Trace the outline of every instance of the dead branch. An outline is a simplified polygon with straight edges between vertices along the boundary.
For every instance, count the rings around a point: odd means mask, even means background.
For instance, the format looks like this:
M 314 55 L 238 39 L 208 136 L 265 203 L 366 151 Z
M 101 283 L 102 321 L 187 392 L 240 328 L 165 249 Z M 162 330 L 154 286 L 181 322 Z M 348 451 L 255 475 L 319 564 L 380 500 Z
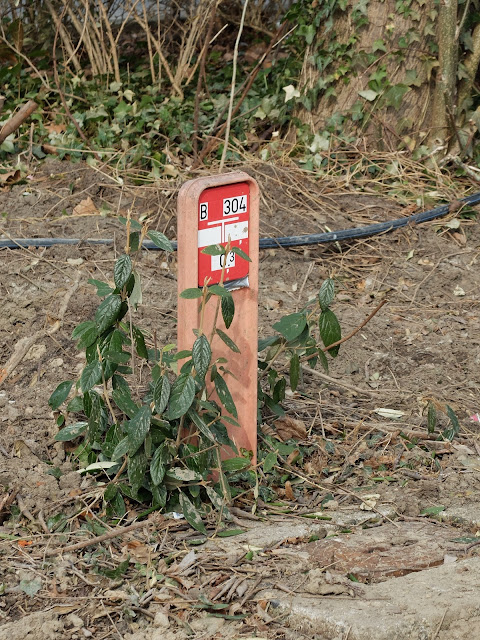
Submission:
M 32 100 L 30 100 L 20 108 L 3 126 L 0 132 L 0 144 L 12 133 L 18 129 L 38 107 L 38 103 Z
M 47 550 L 45 554 L 47 556 L 57 555 L 60 553 L 65 553 L 79 550 L 92 545 L 96 545 L 100 543 L 136 530 L 154 523 L 157 531 L 163 530 L 176 525 L 174 521 L 161 519 L 164 520 L 157 523 L 158 515 L 156 519 L 153 518 L 142 521 L 138 521 L 126 526 L 113 529 L 107 533 L 75 544 L 69 545 L 60 550 L 58 548 Z

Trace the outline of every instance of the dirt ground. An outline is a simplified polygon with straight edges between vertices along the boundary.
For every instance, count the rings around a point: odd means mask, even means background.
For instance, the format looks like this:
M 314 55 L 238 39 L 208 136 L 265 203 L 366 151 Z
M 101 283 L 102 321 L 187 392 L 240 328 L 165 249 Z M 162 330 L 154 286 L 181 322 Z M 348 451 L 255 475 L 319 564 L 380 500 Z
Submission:
M 111 280 L 115 257 L 122 248 L 125 233 L 116 215 L 149 216 L 152 227 L 176 238 L 175 199 L 180 182 L 151 186 L 124 186 L 84 165 L 50 161 L 35 168 L 24 183 L 0 189 L 0 238 L 42 237 L 115 238 L 115 245 L 0 250 L 0 370 L 27 340 L 29 349 L 0 386 L 0 502 L 15 493 L 0 525 L 0 639 L 121 638 L 132 640 L 181 638 L 301 638 L 256 595 L 276 583 L 301 594 L 308 569 L 304 555 L 328 533 L 369 536 L 363 527 L 426 522 L 426 542 L 447 526 L 425 516 L 475 504 L 480 482 L 479 422 L 471 418 L 480 412 L 480 228 L 476 220 L 411 226 L 387 235 L 344 244 L 261 251 L 260 280 L 260 336 L 269 336 L 269 328 L 281 315 L 294 311 L 316 293 L 325 277 L 334 276 L 340 286 L 334 307 L 345 335 L 357 327 L 386 296 L 388 302 L 342 349 L 330 369 L 331 382 L 305 371 L 303 385 L 287 402 L 288 414 L 305 422 L 312 457 L 299 467 L 294 489 L 276 488 L 279 501 L 274 506 L 260 502 L 255 517 L 269 523 L 298 524 L 308 512 L 318 512 L 327 492 L 333 498 L 324 505 L 329 528 L 300 536 L 287 537 L 248 559 L 237 542 L 191 547 L 192 531 L 180 521 L 167 531 L 147 525 L 94 546 L 62 554 L 62 548 L 80 540 L 87 519 L 93 536 L 105 531 L 105 526 L 95 520 L 102 490 L 93 479 L 80 476 L 62 443 L 53 441 L 58 428 L 46 401 L 60 381 L 76 378 L 84 365 L 70 337 L 74 326 L 92 315 L 98 301 L 87 279 Z M 260 237 L 294 235 L 339 229 L 402 217 L 406 212 L 398 203 L 374 192 L 359 193 L 289 171 L 261 165 L 245 169 L 259 181 L 262 192 Z M 163 344 L 176 341 L 176 259 L 161 252 L 142 252 L 138 267 L 142 277 L 144 306 L 138 311 L 138 324 L 153 332 Z M 452 443 L 437 437 L 449 421 L 441 409 L 450 405 L 462 428 Z M 426 409 L 430 401 L 437 403 L 440 426 L 435 434 L 427 433 Z M 461 521 L 448 525 L 450 539 L 475 535 L 476 529 Z M 237 521 L 246 530 L 260 522 L 245 516 L 253 506 L 244 501 L 238 505 Z M 367 570 L 356 578 L 363 582 L 393 579 L 400 573 Z M 343 516 L 361 506 L 366 519 L 354 521 Z M 317 549 L 316 569 L 328 565 L 325 554 Z M 398 419 L 376 410 L 383 408 L 403 412 Z M 351 573 L 348 562 L 337 570 L 339 579 Z M 434 565 L 416 560 L 412 572 Z M 138 514 L 131 512 L 123 524 L 128 525 Z M 130 565 L 117 569 L 130 554 Z M 268 418 L 264 430 L 275 430 Z

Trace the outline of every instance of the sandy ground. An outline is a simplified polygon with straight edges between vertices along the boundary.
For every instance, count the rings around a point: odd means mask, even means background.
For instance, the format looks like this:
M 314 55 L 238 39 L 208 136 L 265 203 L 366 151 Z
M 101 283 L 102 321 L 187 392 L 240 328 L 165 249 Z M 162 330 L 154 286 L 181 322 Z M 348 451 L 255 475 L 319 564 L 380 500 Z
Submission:
M 236 545 L 196 549 L 194 562 L 180 566 L 191 550 L 192 532 L 183 524 L 164 531 L 148 525 L 102 544 L 71 553 L 60 553 L 88 524 L 93 536 L 105 530 L 94 518 L 100 514 L 101 492 L 94 480 L 81 478 L 65 445 L 53 441 L 58 428 L 46 401 L 61 380 L 76 378 L 84 365 L 70 337 L 74 326 L 92 315 L 98 301 L 87 279 L 111 280 L 114 258 L 122 249 L 124 230 L 115 218 L 130 209 L 136 216 L 150 216 L 152 227 L 176 238 L 176 185 L 121 187 L 85 166 L 52 161 L 37 168 L 25 183 L 0 190 L 0 233 L 8 237 L 115 237 L 115 245 L 5 250 L 0 251 L 0 369 L 27 339 L 29 348 L 0 388 L 0 501 L 16 491 L 0 529 L 0 638 L 124 638 L 131 640 L 195 637 L 301 637 L 269 613 L 264 602 L 256 596 L 260 589 L 278 581 L 300 591 L 306 567 L 286 557 L 265 554 L 254 562 L 239 560 Z M 311 480 L 294 485 L 294 500 L 284 487 L 274 487 L 283 508 L 260 504 L 259 517 L 298 520 L 300 513 L 317 506 L 326 486 L 333 497 L 331 513 L 360 506 L 354 492 L 377 495 L 374 501 L 389 506 L 391 518 L 420 518 L 423 509 L 465 507 L 474 502 L 479 487 L 478 424 L 470 418 L 480 410 L 480 230 L 477 222 L 466 220 L 456 230 L 432 223 L 350 244 L 261 251 L 260 278 L 260 335 L 264 338 L 281 315 L 298 310 L 328 276 L 336 277 L 340 289 L 334 307 L 346 335 L 361 323 L 385 296 L 389 301 L 373 319 L 342 347 L 338 358 L 331 363 L 330 376 L 338 381 L 334 384 L 306 373 L 300 390 L 286 402 L 289 415 L 306 423 L 311 455 L 297 471 Z M 262 186 L 261 236 L 280 236 L 343 228 L 402 217 L 402 207 L 380 195 L 348 191 L 289 171 L 260 166 L 249 170 Z M 176 340 L 176 259 L 159 252 L 143 252 L 138 266 L 144 284 L 143 301 L 136 320 L 165 344 Z M 452 444 L 427 433 L 426 410 L 429 401 L 452 407 L 462 428 Z M 309 536 L 281 543 L 293 553 L 307 552 Z M 399 422 L 377 414 L 378 407 L 405 412 Z M 452 530 L 452 537 L 476 533 L 466 526 Z M 131 563 L 114 573 L 129 554 Z M 449 420 L 439 412 L 440 430 Z M 239 579 L 221 591 L 233 574 Z M 252 506 L 244 501 L 238 506 L 245 512 Z M 25 636 L 25 615 L 32 635 Z M 228 617 L 205 617 L 205 611 Z

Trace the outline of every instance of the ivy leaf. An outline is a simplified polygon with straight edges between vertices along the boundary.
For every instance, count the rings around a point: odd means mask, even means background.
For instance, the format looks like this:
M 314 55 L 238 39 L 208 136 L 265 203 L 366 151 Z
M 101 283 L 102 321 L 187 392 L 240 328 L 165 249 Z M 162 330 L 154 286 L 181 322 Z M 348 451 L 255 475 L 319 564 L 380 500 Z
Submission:
M 194 299 L 202 297 L 203 294 L 201 289 L 197 288 L 188 288 L 181 292 L 179 296 L 180 297 L 184 299 Z
M 97 360 L 87 364 L 82 372 L 80 379 L 80 386 L 83 393 L 87 392 L 100 382 L 102 378 L 102 367 L 101 363 Z
M 167 375 L 162 375 L 164 376 L 159 377 L 155 385 L 153 393 L 153 398 L 155 406 L 155 412 L 158 414 L 162 414 L 166 407 L 169 399 L 171 387 Z
M 125 226 L 127 226 L 128 221 L 130 224 L 130 228 L 137 231 L 141 231 L 142 227 L 142 225 L 137 221 L 131 218 L 129 221 L 126 217 L 120 216 L 118 216 L 118 220 Z
M 301 313 L 295 313 L 283 317 L 280 321 L 274 324 L 273 328 L 286 338 L 289 341 L 293 340 L 301 334 L 307 323 L 305 315 Z
M 240 349 L 238 347 L 230 337 L 224 332 L 220 329 L 217 328 L 216 331 L 217 334 L 222 340 L 232 351 L 236 353 L 240 353 Z
M 186 495 L 181 491 L 179 493 L 179 499 L 180 507 L 185 518 L 190 525 L 195 529 L 206 535 L 207 532 L 200 513 Z
M 300 372 L 300 359 L 298 354 L 294 353 L 290 361 L 290 368 L 289 372 L 290 382 L 291 391 L 295 391 L 298 385 Z
M 194 380 L 189 373 L 183 373 L 177 378 L 172 386 L 170 397 L 168 413 L 168 419 L 172 420 L 180 417 L 186 413 L 190 407 L 194 399 L 195 393 L 195 384 Z
M 322 311 L 326 311 L 329 307 L 334 298 L 335 290 L 334 281 L 329 278 L 323 282 L 320 288 L 318 296 L 319 298 L 319 303 Z
M 217 393 L 218 397 L 220 401 L 227 411 L 231 414 L 236 418 L 238 418 L 237 410 L 234 402 L 225 380 L 218 374 L 214 378 L 215 389 Z
M 64 442 L 73 440 L 82 434 L 86 430 L 88 423 L 86 422 L 78 422 L 67 426 L 56 434 L 54 440 Z
M 221 298 L 221 307 L 222 317 L 226 328 L 229 329 L 233 320 L 235 311 L 235 306 L 233 296 L 226 296 Z
M 73 381 L 68 380 L 59 384 L 49 398 L 48 403 L 52 410 L 55 411 L 61 406 L 68 396 L 70 392 L 73 385 Z
M 209 342 L 206 336 L 202 333 L 195 341 L 192 348 L 192 354 L 193 364 L 200 379 L 204 379 L 211 361 L 212 353 Z
M 230 252 L 238 255 L 243 259 L 249 262 L 253 262 L 252 261 L 250 258 L 244 251 L 237 247 L 231 247 Z
M 150 465 L 150 473 L 153 484 L 157 486 L 162 482 L 166 472 L 167 466 L 166 466 L 168 454 L 168 450 L 162 443 L 155 451 L 152 459 Z
M 173 247 L 170 241 L 163 233 L 156 231 L 148 231 L 147 235 L 154 245 L 163 250 L 169 252 L 173 252 Z
M 336 316 L 331 310 L 322 311 L 319 320 L 319 329 L 320 335 L 325 347 L 327 347 L 341 339 L 341 330 L 340 325 Z M 333 357 L 337 356 L 340 346 L 338 345 L 329 350 L 329 354 Z
M 121 255 L 118 259 L 115 264 L 114 269 L 114 281 L 117 289 L 122 289 L 129 279 L 132 272 L 132 262 L 130 256 L 126 255 Z
M 166 472 L 166 476 L 174 480 L 176 480 L 182 483 L 195 482 L 199 482 L 203 480 L 202 476 L 196 472 L 190 469 L 184 469 L 176 467 L 173 467 Z
M 115 322 L 120 313 L 122 302 L 120 296 L 116 294 L 111 294 L 98 306 L 95 316 L 95 323 L 99 334 L 101 334 Z
M 379 94 L 377 92 L 370 89 L 366 89 L 368 90 L 359 91 L 358 94 L 365 99 L 371 102 L 375 100 Z
M 263 464 L 263 469 L 264 473 L 268 473 L 269 472 L 274 468 L 277 463 L 277 453 L 275 452 L 270 452 L 265 458 Z
M 131 420 L 127 424 L 127 431 L 129 443 L 129 455 L 132 456 L 136 453 L 144 442 L 146 436 L 150 429 L 151 413 L 150 409 L 148 405 L 141 406 Z

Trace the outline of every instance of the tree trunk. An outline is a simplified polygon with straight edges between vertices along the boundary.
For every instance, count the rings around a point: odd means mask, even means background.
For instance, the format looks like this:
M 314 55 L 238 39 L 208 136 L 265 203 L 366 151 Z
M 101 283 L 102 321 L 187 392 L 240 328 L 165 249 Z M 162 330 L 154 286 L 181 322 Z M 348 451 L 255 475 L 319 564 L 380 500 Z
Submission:
M 379 149 L 392 150 L 404 147 L 412 149 L 435 136 L 445 138 L 449 122 L 449 108 L 453 114 L 457 61 L 457 41 L 455 36 L 457 0 L 440 0 L 440 5 L 434 0 L 404 0 L 401 6 L 394 0 L 348 0 L 344 10 L 336 8 L 330 19 L 320 26 L 305 56 L 299 88 L 302 95 L 317 91 L 318 96 L 311 111 L 302 108 L 297 114 L 316 131 L 327 129 L 332 131 L 336 123 L 340 123 L 342 133 L 365 137 L 369 145 Z M 322 68 L 322 61 L 331 56 L 331 62 Z

